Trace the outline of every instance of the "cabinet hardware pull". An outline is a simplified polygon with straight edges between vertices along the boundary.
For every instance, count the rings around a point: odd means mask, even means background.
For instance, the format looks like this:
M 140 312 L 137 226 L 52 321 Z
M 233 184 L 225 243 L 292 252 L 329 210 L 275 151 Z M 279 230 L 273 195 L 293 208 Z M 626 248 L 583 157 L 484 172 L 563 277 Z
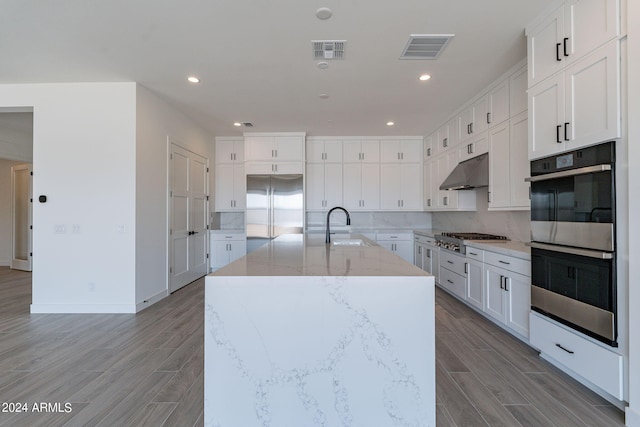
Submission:
M 418 254 L 422 254 L 422 250 L 421 252 L 422 247 L 420 246 L 418 246 Z
M 510 262 L 505 261 L 501 260 L 498 261 L 503 264 L 510 265 Z
M 430 207 L 431 205 L 431 200 L 429 197 L 427 200 L 427 206 Z
M 472 123 L 474 122 L 470 123 L 470 134 L 474 133 L 473 132 L 473 127 L 474 123 Z
M 477 253 L 469 252 L 470 255 L 477 256 L 478 254 Z
M 489 190 L 487 193 L 487 202 L 490 203 L 491 203 L 491 199 L 490 196 L 491 192 Z
M 448 205 L 448 196 L 445 196 L 444 199 L 444 204 L 445 206 Z
M 565 141 L 569 141 L 569 138 L 567 134 L 567 131 L 570 124 L 570 122 L 565 122 L 564 127 L 564 139 Z
M 278 151 L 276 148 L 275 153 L 275 157 L 278 157 Z
M 563 52 L 565 57 L 568 57 L 569 55 L 568 51 L 567 50 L 567 43 L 569 39 L 570 38 L 564 38 L 563 41 L 563 48 L 564 52 Z
M 562 344 L 556 343 L 556 346 L 561 349 L 570 354 L 574 354 L 575 352 L 568 349 L 561 345 Z
M 487 124 L 491 124 L 491 114 L 489 111 L 487 114 Z
M 402 152 L 400 153 L 401 159 L 402 160 L 404 160 L 404 153 Z
M 560 54 L 560 47 L 561 43 L 557 43 L 556 46 L 556 58 L 559 63 L 561 61 Z
M 448 137 L 446 138 L 444 138 L 443 141 L 443 147 L 448 147 Z
M 505 276 L 504 279 L 504 290 L 508 292 L 509 291 L 508 282 L 509 278 Z
M 449 260 L 446 261 L 450 264 L 454 264 L 454 262 Z
M 504 276 L 501 275 L 500 278 L 500 288 L 504 290 L 504 287 L 503 282 Z
M 451 284 L 455 283 L 449 279 L 447 279 L 447 283 L 448 282 Z
M 465 266 L 464 270 L 465 274 L 468 274 L 468 263 L 465 262 Z
M 431 258 L 431 249 L 428 248 L 427 251 L 427 257 L 430 258 Z
M 562 141 L 560 139 L 560 130 L 562 126 L 563 125 L 559 125 L 558 124 L 556 133 L 557 135 L 557 143 L 562 143 Z
M 362 160 L 366 159 L 365 158 L 365 153 L 362 153 Z
M 427 156 L 431 156 L 431 148 L 427 148 Z

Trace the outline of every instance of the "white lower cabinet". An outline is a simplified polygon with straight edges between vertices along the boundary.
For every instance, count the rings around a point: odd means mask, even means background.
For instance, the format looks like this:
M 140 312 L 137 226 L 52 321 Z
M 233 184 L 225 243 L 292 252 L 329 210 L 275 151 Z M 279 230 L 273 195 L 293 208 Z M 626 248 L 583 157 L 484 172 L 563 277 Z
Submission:
M 467 258 L 467 270 L 466 301 L 480 310 L 483 310 L 484 292 L 484 284 L 483 265 L 482 261 Z
M 211 254 L 210 270 L 214 271 L 228 264 L 245 255 L 246 255 L 246 238 L 245 234 L 229 233 L 230 234 L 216 233 L 211 232 L 210 236 Z
M 534 312 L 530 313 L 530 345 L 540 350 L 543 357 L 549 359 L 574 373 L 619 400 L 623 400 L 623 356 L 581 335 L 576 332 Z
M 435 238 L 419 235 L 414 235 L 414 264 L 423 270 L 433 275 L 436 283 L 439 283 L 439 247 L 435 246 Z
M 441 287 L 445 289 L 462 300 L 466 300 L 467 263 L 465 257 L 448 251 L 444 250 L 440 252 L 440 269 L 439 273 L 440 279 L 439 283 Z
M 412 238 L 413 237 L 412 233 L 377 233 L 376 238 L 376 243 L 380 246 L 394 253 L 410 263 L 414 264 L 414 252 Z
M 500 256 L 486 252 L 483 270 L 483 276 L 485 289 L 484 312 L 520 335 L 529 338 L 530 285 L 530 277 L 529 268 L 518 268 L 522 264 L 529 265 L 528 261 L 521 260 L 510 257 Z M 489 264 L 496 259 L 505 266 L 500 266 Z M 520 271 L 518 272 L 504 268 L 512 265 Z M 491 259 L 487 261 L 487 256 L 491 254 Z

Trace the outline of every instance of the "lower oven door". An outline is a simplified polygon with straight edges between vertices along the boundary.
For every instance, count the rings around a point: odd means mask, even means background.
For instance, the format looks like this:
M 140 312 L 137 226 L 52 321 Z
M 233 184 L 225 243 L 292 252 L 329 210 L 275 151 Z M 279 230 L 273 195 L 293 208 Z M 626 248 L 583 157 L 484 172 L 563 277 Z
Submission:
M 535 243 L 531 244 L 532 279 L 531 298 L 532 309 L 555 319 L 610 345 L 616 345 L 617 337 L 616 312 L 615 258 L 612 252 L 602 252 Z

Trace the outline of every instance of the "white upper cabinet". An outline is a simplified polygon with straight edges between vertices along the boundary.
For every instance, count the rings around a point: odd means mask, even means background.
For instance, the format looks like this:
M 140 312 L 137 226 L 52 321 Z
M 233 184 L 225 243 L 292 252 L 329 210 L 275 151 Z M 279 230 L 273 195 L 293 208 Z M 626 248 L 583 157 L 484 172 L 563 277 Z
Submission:
M 380 143 L 380 163 L 414 163 L 421 162 L 423 157 L 423 144 L 422 140 L 416 139 L 412 139 L 408 140 L 382 140 Z
M 424 161 L 430 160 L 435 153 L 434 150 L 434 142 L 437 138 L 437 133 L 428 136 L 424 138 L 423 157 Z
M 346 163 L 357 163 L 361 162 L 368 163 L 379 163 L 380 159 L 380 140 L 368 140 L 343 140 L 343 161 Z
M 565 71 L 529 89 L 529 158 L 534 159 L 620 137 L 620 49 L 618 41 L 612 41 L 569 66 Z
M 244 138 L 216 138 L 215 143 L 215 163 L 227 163 L 244 162 Z
M 304 134 L 287 135 L 285 134 L 276 134 L 272 135 L 266 134 L 255 134 L 251 135 L 245 134 L 245 161 L 250 162 L 303 162 L 304 145 L 305 139 Z
M 491 127 L 500 124 L 509 119 L 510 115 L 510 109 L 509 105 L 510 97 L 510 83 L 509 79 L 506 79 L 489 91 L 488 96 L 488 109 L 486 117 L 488 126 Z M 525 95 L 524 100 L 526 109 L 526 97 Z M 526 77 L 525 79 L 525 85 L 526 83 Z M 524 89 L 526 90 L 526 84 Z
M 351 211 L 352 210 L 368 211 L 380 209 L 380 163 L 343 163 L 343 191 L 344 207 Z
M 215 212 L 236 211 L 244 210 L 245 206 L 246 192 L 246 178 L 243 163 L 216 163 L 215 170 Z
M 513 117 L 523 112 L 527 112 L 527 67 L 525 65 L 509 77 L 509 117 Z
M 307 139 L 307 145 L 306 154 L 307 162 L 312 163 L 323 163 L 327 162 L 338 163 L 342 163 L 342 141 L 329 139 L 325 140 Z
M 305 182 L 306 180 L 306 190 L 305 197 L 307 210 L 325 210 L 332 207 L 342 205 L 342 164 L 338 163 L 308 163 L 306 169 Z
M 451 137 L 454 128 L 451 123 L 447 123 L 439 128 L 434 135 L 434 150 L 432 154 L 436 154 L 445 151 L 453 146 L 451 142 Z
M 417 211 L 422 210 L 423 206 L 422 201 L 422 179 L 423 167 L 421 163 L 384 163 L 380 165 L 380 208 L 383 210 L 404 210 Z
M 486 130 L 482 132 L 475 134 L 475 136 L 467 142 L 459 146 L 458 151 L 458 163 L 488 152 L 489 147 L 488 140 L 488 134 Z
M 620 34 L 620 0 L 567 0 L 564 4 L 545 18 L 535 23 L 531 28 L 527 28 L 528 52 L 529 86 L 533 86 L 596 49 L 616 37 Z

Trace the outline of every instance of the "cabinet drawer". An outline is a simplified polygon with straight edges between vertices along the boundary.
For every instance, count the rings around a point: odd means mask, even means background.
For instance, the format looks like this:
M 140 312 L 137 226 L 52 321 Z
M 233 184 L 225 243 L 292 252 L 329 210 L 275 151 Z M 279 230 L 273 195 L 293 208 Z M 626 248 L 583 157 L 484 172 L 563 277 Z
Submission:
M 423 244 L 435 245 L 435 239 L 421 235 L 414 234 L 414 242 L 420 243 Z
M 411 241 L 413 236 L 411 233 L 377 233 L 377 235 L 376 239 L 380 241 L 396 241 L 400 240 L 405 241 Z
M 467 247 L 466 250 L 466 258 L 476 260 L 482 262 L 484 261 L 484 251 L 476 248 L 471 247 Z
M 462 276 L 466 276 L 466 261 L 464 257 L 459 255 L 454 254 L 448 251 L 444 250 L 440 252 L 440 266 L 449 270 Z
M 527 276 L 531 276 L 531 268 L 530 261 L 518 258 L 508 256 L 492 252 L 485 251 L 484 258 L 484 262 L 495 266 Z
M 623 365 L 622 356 L 595 343 L 542 317 L 535 313 L 530 313 L 530 344 L 534 347 L 539 349 L 542 353 L 560 363 L 621 401 L 623 397 L 622 389 L 623 387 L 622 380 Z
M 243 240 L 247 239 L 245 234 L 235 233 L 211 233 L 210 236 L 211 240 L 216 241 L 222 241 L 239 240 Z
M 447 290 L 451 293 L 464 300 L 465 298 L 466 279 L 462 276 L 451 271 L 446 268 L 440 268 L 439 276 L 440 282 L 441 287 Z

